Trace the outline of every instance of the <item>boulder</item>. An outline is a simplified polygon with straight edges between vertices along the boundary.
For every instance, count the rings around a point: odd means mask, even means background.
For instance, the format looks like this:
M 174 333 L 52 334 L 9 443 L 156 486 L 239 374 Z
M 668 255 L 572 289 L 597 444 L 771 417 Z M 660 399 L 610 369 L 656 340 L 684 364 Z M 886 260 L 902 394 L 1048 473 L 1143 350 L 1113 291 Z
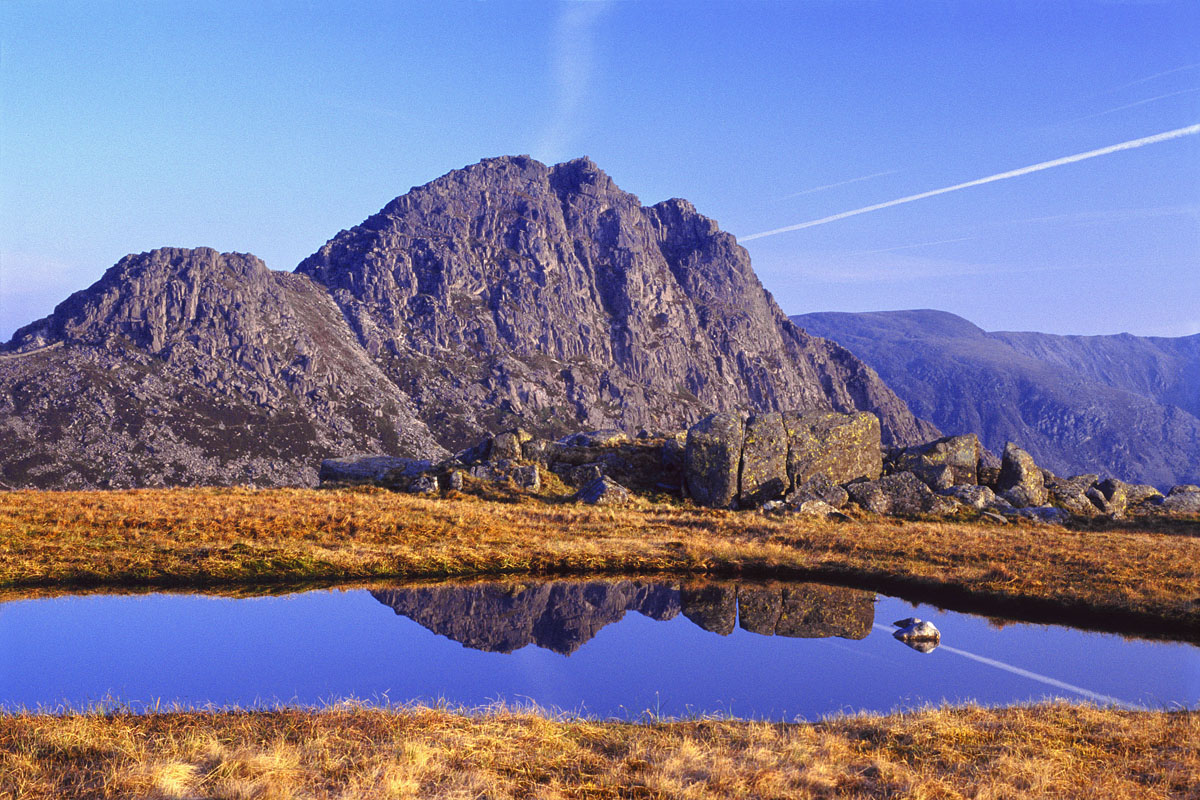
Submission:
M 1200 513 L 1200 487 L 1193 485 L 1177 485 L 1172 488 L 1159 507 L 1162 510 L 1175 513 Z
M 959 436 L 945 437 L 925 444 L 905 448 L 895 453 L 893 461 L 895 471 L 911 471 L 936 490 L 955 485 L 976 485 L 978 481 L 978 467 L 983 449 L 975 433 Z M 948 468 L 950 474 L 948 478 L 943 475 Z
M 1038 506 L 1036 507 L 1024 507 L 1016 509 L 1016 515 L 1021 518 L 1044 524 L 1054 524 L 1061 525 L 1069 521 L 1071 517 L 1070 513 L 1064 509 L 1051 506 Z
M 557 464 L 551 469 L 567 484 L 574 487 L 581 487 L 589 484 L 606 474 L 606 465 L 602 462 L 592 462 L 580 465 L 562 464 Z
M 842 484 L 860 478 L 875 480 L 882 474 L 882 449 L 879 419 L 870 413 L 845 414 L 834 412 L 784 412 L 783 417 L 788 437 L 787 471 L 790 487 L 800 486 L 816 475 L 823 474 L 834 483 Z
M 953 499 L 964 505 L 980 510 L 986 509 L 992 506 L 997 499 L 995 493 L 989 488 L 985 486 L 969 485 L 958 485 L 940 491 L 939 494 Z
M 752 415 L 746 422 L 743 441 L 739 501 L 740 508 L 754 508 L 767 501 L 783 497 L 789 487 L 787 467 L 788 439 L 781 412 Z
M 837 509 L 822 500 L 816 499 L 811 499 L 805 501 L 794 507 L 794 512 L 802 515 L 826 518 L 834 514 L 838 513 Z
M 685 483 L 690 496 L 699 505 L 720 508 L 732 508 L 738 496 L 738 478 L 744 435 L 743 416 L 732 413 L 719 413 L 708 416 L 688 430 L 685 454 Z
M 995 490 L 999 482 L 1000 466 L 985 466 L 981 463 L 977 470 L 978 480 L 979 485 L 986 486 Z
M 381 483 L 390 476 L 411 478 L 431 469 L 432 463 L 428 460 L 383 456 L 351 456 L 349 457 L 325 459 L 321 462 L 319 477 L 320 483 Z
M 1010 441 L 1006 446 L 1003 455 L 1000 473 L 997 480 L 997 492 L 1016 507 L 1043 506 L 1049 498 L 1042 472 L 1028 453 Z
M 462 491 L 464 484 L 464 472 L 459 469 L 452 469 L 444 476 L 444 488 L 450 491 Z
M 865 509 L 874 513 L 907 515 L 952 513 L 959 505 L 953 500 L 936 494 L 912 472 L 900 472 L 871 481 L 858 481 L 845 485 L 850 498 Z
M 787 494 L 785 499 L 788 504 L 794 506 L 799 506 L 810 500 L 820 500 L 835 508 L 841 509 L 849 500 L 849 495 L 844 488 L 834 483 L 825 474 L 817 474 Z
M 422 474 L 411 481 L 406 488 L 409 492 L 417 494 L 436 494 L 438 491 L 438 484 L 435 476 L 430 474 Z
M 533 438 L 530 434 L 520 429 L 516 429 L 501 433 L 492 438 L 490 450 L 486 457 L 491 461 L 506 460 L 518 461 L 523 459 L 524 455 L 522 445 Z
M 1117 517 L 1123 516 L 1128 506 L 1127 484 L 1114 478 L 1109 478 L 1097 484 L 1096 488 L 1101 492 L 1108 506 L 1103 510 L 1107 513 Z
M 1146 504 L 1159 504 L 1163 499 L 1163 495 L 1156 487 L 1144 484 L 1126 484 L 1125 487 L 1127 498 L 1128 507 L 1133 507 Z
M 901 621 L 904 625 L 892 634 L 895 638 L 924 653 L 930 652 L 937 647 L 940 642 L 940 632 L 933 623 L 915 618 L 910 618 Z
M 520 488 L 535 492 L 541 491 L 541 483 L 540 472 L 538 466 L 534 464 L 528 464 L 512 467 L 508 473 L 508 477 L 514 484 Z
M 596 505 L 623 505 L 628 503 L 632 497 L 626 488 L 604 476 L 600 476 L 579 490 L 572 498 L 575 502 L 579 502 Z

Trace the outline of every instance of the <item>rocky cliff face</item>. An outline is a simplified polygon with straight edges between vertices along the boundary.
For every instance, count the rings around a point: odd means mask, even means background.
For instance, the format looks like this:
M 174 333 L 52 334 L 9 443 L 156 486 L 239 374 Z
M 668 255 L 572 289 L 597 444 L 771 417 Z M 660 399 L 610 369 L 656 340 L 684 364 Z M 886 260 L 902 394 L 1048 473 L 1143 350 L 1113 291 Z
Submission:
M 682 199 L 644 207 L 585 159 L 548 167 L 526 157 L 505 157 L 456 171 L 396 199 L 361 225 L 339 234 L 291 274 L 271 272 L 253 255 L 169 248 L 126 257 L 93 286 L 70 297 L 50 316 L 24 327 L 0 351 L 0 483 L 11 486 L 70 487 L 251 483 L 261 485 L 314 485 L 321 458 L 364 453 L 435 458 L 517 424 L 546 435 L 602 427 L 673 429 L 720 409 L 869 410 L 879 415 L 886 444 L 912 444 L 936 436 L 862 362 L 837 345 L 805 334 L 788 321 L 755 277 L 744 249 Z
M 958 316 L 936 311 L 904 311 L 861 314 L 826 313 L 795 316 L 792 320 L 809 331 L 838 341 L 875 368 L 920 417 L 930 419 L 948 433 L 978 433 L 984 445 L 999 453 L 1008 441 L 1019 442 L 1043 466 L 1064 475 L 1102 471 L 1123 480 L 1165 487 L 1200 482 L 1200 335 L 1172 339 L 1129 336 L 1059 336 L 1036 333 L 988 333 Z
M 687 202 L 675 199 L 645 208 L 586 158 L 550 167 L 526 157 L 492 158 L 412 190 L 354 229 L 341 232 L 296 270 L 329 288 L 365 348 L 396 384 L 412 397 L 423 420 L 452 448 L 470 445 L 484 433 L 520 423 L 536 432 L 552 434 L 588 428 L 679 428 L 717 409 L 874 411 L 880 416 L 887 443 L 910 443 L 934 437 L 933 427 L 916 420 L 875 374 L 843 348 L 803 333 L 788 321 L 754 275 L 746 251 Z
M 409 401 L 364 353 L 325 290 L 303 276 L 272 272 L 253 256 L 208 250 L 165 249 L 126 257 L 93 286 L 70 297 L 49 316 L 19 330 L 0 358 L 0 480 L 9 485 L 72 487 L 253 483 L 267 485 L 314 483 L 320 458 L 350 452 L 441 453 Z

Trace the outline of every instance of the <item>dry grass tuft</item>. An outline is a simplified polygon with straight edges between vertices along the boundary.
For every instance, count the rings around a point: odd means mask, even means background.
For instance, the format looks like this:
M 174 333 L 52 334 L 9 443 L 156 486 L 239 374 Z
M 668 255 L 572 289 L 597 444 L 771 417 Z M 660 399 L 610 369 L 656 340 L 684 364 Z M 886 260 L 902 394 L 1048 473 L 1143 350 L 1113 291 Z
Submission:
M 1134 520 L 1095 531 L 1026 524 L 1003 526 L 964 521 L 910 521 L 866 516 L 848 523 L 709 510 L 642 500 L 627 508 L 605 509 L 510 493 L 497 499 L 458 496 L 432 499 L 377 490 L 176 489 L 105 492 L 0 492 L 0 589 L 14 593 L 40 587 L 120 586 L 204 587 L 311 581 L 332 582 L 507 573 L 569 574 L 666 572 L 831 579 L 895 592 L 936 591 L 946 603 L 985 602 L 997 612 L 1089 614 L 1135 627 L 1194 637 L 1200 628 L 1200 547 L 1199 524 Z
M 149 715 L 0 716 L 0 796 L 27 798 L 342 798 L 801 798 L 1085 798 L 1096 799 L 1200 797 L 1200 716 L 1193 712 L 1128 712 L 1059 703 L 1021 709 L 943 708 L 884 717 L 861 715 L 805 724 L 710 720 L 640 724 L 551 719 L 534 713 L 500 709 L 472 715 L 437 709 L 376 710 L 347 708 L 258 712 L 186 712 Z

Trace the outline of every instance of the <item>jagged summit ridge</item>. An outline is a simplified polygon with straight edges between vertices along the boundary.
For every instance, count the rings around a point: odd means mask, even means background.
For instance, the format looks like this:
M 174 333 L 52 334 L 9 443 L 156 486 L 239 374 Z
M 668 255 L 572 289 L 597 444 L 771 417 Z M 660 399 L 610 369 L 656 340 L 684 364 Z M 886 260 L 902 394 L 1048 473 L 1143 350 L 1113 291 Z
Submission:
M 888 442 L 914 442 L 932 435 L 872 373 L 846 351 L 802 332 L 789 322 L 753 274 L 748 256 L 735 239 L 685 201 L 674 199 L 646 207 L 585 158 L 549 167 L 526 156 L 492 158 L 450 173 L 393 200 L 364 223 L 337 235 L 296 270 L 327 286 L 363 344 L 390 377 L 414 399 L 423 419 L 451 446 L 465 446 L 482 433 L 517 421 L 549 433 L 589 427 L 679 427 L 713 410 L 802 408 L 869 409 L 880 414 Z

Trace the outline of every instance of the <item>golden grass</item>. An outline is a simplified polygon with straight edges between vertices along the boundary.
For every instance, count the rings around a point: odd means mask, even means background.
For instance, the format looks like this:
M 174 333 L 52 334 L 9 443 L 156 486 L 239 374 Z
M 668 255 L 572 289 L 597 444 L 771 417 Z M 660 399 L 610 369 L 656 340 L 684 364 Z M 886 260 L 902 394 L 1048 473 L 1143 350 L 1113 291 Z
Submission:
M 1200 716 L 1193 712 L 1128 712 L 1057 703 L 1023 708 L 944 708 L 887 716 L 858 716 L 791 724 L 724 720 L 630 723 L 551 719 L 537 713 L 506 710 L 466 714 L 437 709 L 370 710 L 353 709 L 162 713 L 144 716 L 91 714 L 0 716 L 0 797 L 17 798 L 406 798 L 979 798 L 1200 798 Z
M 377 490 L 174 489 L 103 492 L 0 492 L 0 590 L 85 586 L 227 586 L 269 582 L 327 582 L 506 573 L 574 574 L 675 572 L 774 577 L 817 577 L 898 592 L 933 592 L 932 599 L 1014 615 L 1092 614 L 1110 623 L 1194 638 L 1200 630 L 1200 536 L 1184 522 L 1164 533 L 1137 520 L 1102 530 L 1074 530 L 1029 524 L 1002 526 L 966 521 L 910 521 L 872 517 L 843 522 L 720 511 L 641 501 L 628 508 L 608 509 L 519 496 L 497 499 L 469 497 L 426 498 Z

